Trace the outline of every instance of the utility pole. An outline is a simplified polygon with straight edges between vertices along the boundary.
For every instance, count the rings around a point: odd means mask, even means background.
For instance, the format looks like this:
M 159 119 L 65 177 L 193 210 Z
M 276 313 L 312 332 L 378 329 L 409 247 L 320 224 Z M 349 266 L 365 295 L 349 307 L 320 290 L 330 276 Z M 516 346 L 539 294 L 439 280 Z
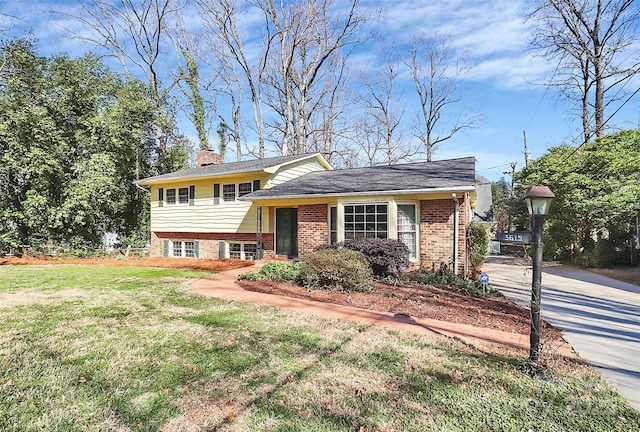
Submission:
M 511 168 L 511 172 L 503 172 L 503 174 L 510 175 L 511 177 L 510 196 L 512 199 L 514 196 L 514 181 L 515 171 L 517 164 L 517 162 L 513 162 L 511 163 L 510 164 Z
M 529 157 L 530 157 L 530 153 L 528 150 L 528 145 L 527 141 L 526 130 L 523 130 L 524 144 L 524 148 L 525 164 L 525 168 L 528 167 Z

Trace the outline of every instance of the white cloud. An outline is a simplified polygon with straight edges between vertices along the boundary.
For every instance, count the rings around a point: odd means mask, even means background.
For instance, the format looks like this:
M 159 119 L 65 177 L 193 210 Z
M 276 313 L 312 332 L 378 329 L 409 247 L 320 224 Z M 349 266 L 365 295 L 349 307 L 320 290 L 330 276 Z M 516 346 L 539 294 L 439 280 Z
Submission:
M 540 82 L 549 69 L 546 63 L 527 52 L 531 29 L 524 19 L 524 13 L 527 3 L 523 0 L 445 0 L 436 2 L 427 0 L 421 1 L 369 2 L 364 4 L 382 6 L 385 10 L 385 16 L 377 30 L 384 34 L 391 35 L 400 43 L 407 43 L 412 35 L 421 34 L 427 36 L 444 35 L 452 37 L 452 44 L 461 54 L 467 57 L 472 66 L 468 79 L 488 81 L 493 85 L 509 88 L 518 88 L 528 86 L 528 82 Z

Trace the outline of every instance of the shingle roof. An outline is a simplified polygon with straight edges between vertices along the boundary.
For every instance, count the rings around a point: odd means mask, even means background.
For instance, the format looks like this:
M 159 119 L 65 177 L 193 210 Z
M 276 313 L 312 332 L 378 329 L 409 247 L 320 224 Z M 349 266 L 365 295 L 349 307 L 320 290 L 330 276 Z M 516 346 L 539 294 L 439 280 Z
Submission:
M 262 171 L 266 169 L 290 162 L 307 158 L 315 154 L 294 155 L 274 157 L 219 164 L 213 164 L 147 178 L 136 181 L 135 183 L 142 184 L 148 184 L 166 181 L 197 178 Z
M 475 157 L 462 158 L 437 161 L 373 167 L 313 172 L 273 187 L 269 189 L 263 189 L 244 196 L 243 199 L 252 200 L 299 197 L 325 195 L 358 194 L 399 191 L 405 192 L 416 191 L 457 189 L 462 188 L 473 190 L 475 179 Z

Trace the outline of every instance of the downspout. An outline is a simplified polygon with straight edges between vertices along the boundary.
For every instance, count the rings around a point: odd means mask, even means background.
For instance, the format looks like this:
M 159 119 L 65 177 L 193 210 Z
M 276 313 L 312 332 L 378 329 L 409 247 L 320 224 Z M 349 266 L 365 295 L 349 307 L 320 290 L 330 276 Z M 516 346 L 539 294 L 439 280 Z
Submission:
M 458 254 L 459 256 L 458 235 L 459 227 L 458 229 L 459 221 L 459 217 L 460 205 L 456 193 L 452 193 L 452 198 L 455 202 L 454 225 L 454 233 L 453 246 L 454 260 L 453 258 L 454 266 L 454 273 L 458 275 L 458 269 L 459 262 Z

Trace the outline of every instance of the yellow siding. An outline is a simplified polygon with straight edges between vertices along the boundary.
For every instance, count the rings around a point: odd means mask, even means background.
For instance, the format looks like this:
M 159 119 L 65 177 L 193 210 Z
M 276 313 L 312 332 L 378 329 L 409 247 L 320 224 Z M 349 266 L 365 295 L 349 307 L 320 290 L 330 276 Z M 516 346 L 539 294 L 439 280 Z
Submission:
M 177 182 L 165 185 L 152 185 L 151 190 L 151 230 L 162 232 L 256 232 L 256 205 L 249 202 L 238 201 L 234 202 L 224 202 L 221 196 L 219 204 L 214 205 L 213 191 L 215 182 L 220 184 L 220 192 L 222 196 L 222 185 L 232 183 L 236 184 L 260 179 L 263 186 L 268 177 L 266 173 L 258 175 L 254 173 L 219 179 L 213 178 L 209 179 Z M 179 204 L 159 206 L 158 197 L 158 186 L 164 186 L 165 201 L 167 189 L 191 186 L 195 186 L 195 194 L 194 205 Z M 268 220 L 267 211 L 263 216 L 263 227 L 268 226 Z
M 305 174 L 316 171 L 323 171 L 327 169 L 319 163 L 317 159 L 313 158 L 286 165 L 273 174 L 263 189 L 267 189 L 290 180 L 297 178 Z

